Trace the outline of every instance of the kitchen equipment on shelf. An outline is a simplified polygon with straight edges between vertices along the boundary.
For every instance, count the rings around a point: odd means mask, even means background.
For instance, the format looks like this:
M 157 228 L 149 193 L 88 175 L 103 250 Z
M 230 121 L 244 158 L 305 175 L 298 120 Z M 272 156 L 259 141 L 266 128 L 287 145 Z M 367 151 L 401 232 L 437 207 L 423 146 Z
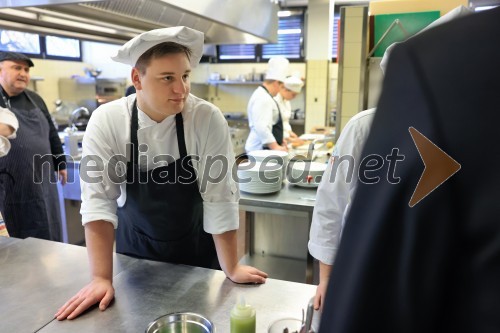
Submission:
M 288 179 L 291 184 L 302 187 L 317 187 L 321 181 L 324 171 L 326 170 L 327 164 L 323 163 L 313 162 L 307 161 L 298 160 L 290 162 L 290 166 L 291 170 Z
M 187 312 L 181 313 L 172 313 L 158 318 L 149 324 L 145 332 L 148 333 L 212 333 L 216 332 L 214 324 L 207 318 L 199 314 Z
M 281 151 L 275 150 L 258 150 L 252 151 L 247 153 L 247 155 L 250 160 L 254 159 L 257 162 L 274 162 L 279 164 L 283 166 L 282 171 L 283 175 L 282 176 L 282 180 L 285 180 L 287 175 L 287 168 L 289 161 L 289 156 L 288 152 Z
M 246 161 L 239 164 L 237 172 L 239 187 L 241 191 L 256 194 L 265 194 L 277 192 L 281 190 L 282 182 L 282 165 L 274 162 L 264 162 L 264 163 L 252 161 Z

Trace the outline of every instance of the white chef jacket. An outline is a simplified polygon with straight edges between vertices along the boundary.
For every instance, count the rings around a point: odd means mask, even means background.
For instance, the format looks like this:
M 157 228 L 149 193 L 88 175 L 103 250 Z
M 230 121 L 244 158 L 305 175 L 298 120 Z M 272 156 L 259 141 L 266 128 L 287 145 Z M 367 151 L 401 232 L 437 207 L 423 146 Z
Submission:
M 358 181 L 357 171 L 360 161 L 362 150 L 367 139 L 376 108 L 360 112 L 351 118 L 344 128 L 337 142 L 330 160 L 318 188 L 310 233 L 310 239 L 308 244 L 309 252 L 313 257 L 326 264 L 332 265 L 340 242 L 341 234 L 347 216 L 349 212 L 351 203 Z M 353 156 L 355 166 L 351 181 L 346 183 L 346 176 L 348 176 L 349 162 L 345 161 L 338 165 L 335 176 L 333 174 L 332 159 L 337 159 L 345 155 Z
M 280 111 L 277 104 L 271 95 L 260 85 L 254 92 L 250 98 L 247 108 L 247 112 L 250 130 L 249 136 L 246 142 L 245 149 L 248 152 L 262 149 L 264 144 L 269 144 L 276 141 L 276 140 L 272 133 L 272 126 L 277 123 L 279 119 L 279 113 Z
M 284 139 L 286 139 L 290 137 L 290 133 L 292 132 L 292 128 L 289 121 L 291 117 L 291 104 L 289 100 L 285 100 L 281 94 L 282 93 L 278 93 L 274 98 L 277 102 L 280 110 L 282 118 L 284 135 Z
M 219 109 L 214 105 L 190 94 L 182 112 L 187 154 L 199 156 L 199 161 L 192 159 L 194 168 L 198 176 L 198 183 L 203 201 L 204 217 L 204 229 L 207 233 L 218 234 L 239 228 L 239 215 L 238 211 L 239 191 L 236 183 L 230 174 L 235 160 L 227 122 Z M 136 95 L 132 95 L 104 104 L 94 111 L 87 127 L 83 140 L 82 160 L 91 159 L 89 166 L 99 166 L 99 160 L 103 161 L 104 167 L 117 168 L 119 174 L 123 174 L 127 168 L 124 163 L 109 163 L 110 157 L 116 155 L 127 156 L 126 145 L 131 142 L 130 133 L 131 111 Z M 82 197 L 81 213 L 83 224 L 97 220 L 105 220 L 111 222 L 116 229 L 118 222 L 116 211 L 118 206 L 122 207 L 126 200 L 126 182 L 119 183 L 108 176 L 106 171 L 90 171 L 85 173 L 90 177 L 102 176 L 102 181 L 92 182 L 82 180 L 83 164 L 80 170 Z M 138 154 L 141 170 L 149 170 L 161 165 L 167 165 L 180 157 L 176 133 L 175 114 L 158 123 L 150 118 L 138 108 L 138 123 L 139 127 L 137 135 L 140 149 L 142 144 L 147 144 L 147 152 Z M 228 167 L 222 180 L 218 182 L 208 182 L 204 188 L 203 184 L 204 174 L 209 171 L 212 178 L 216 178 L 223 170 L 222 163 L 207 163 L 207 157 L 219 155 L 227 159 Z M 164 161 L 158 163 L 158 157 Z
M 10 150 L 11 146 L 9 139 L 15 139 L 17 131 L 19 124 L 17 119 L 14 113 L 9 110 L 5 108 L 0 108 L 0 122 L 10 126 L 14 129 L 13 133 L 7 137 L 0 136 L 0 157 L 7 155 Z

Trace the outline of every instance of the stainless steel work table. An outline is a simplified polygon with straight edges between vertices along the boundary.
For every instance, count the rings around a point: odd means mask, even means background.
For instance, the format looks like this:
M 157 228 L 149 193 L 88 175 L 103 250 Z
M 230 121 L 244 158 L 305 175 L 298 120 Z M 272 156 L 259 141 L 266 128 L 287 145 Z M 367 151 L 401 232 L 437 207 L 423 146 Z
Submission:
M 82 287 L 89 282 L 90 273 L 86 251 L 83 247 L 31 238 L 23 240 L 13 239 L 9 246 L 0 247 L 0 313 L 2 317 L 0 332 L 10 333 L 35 332 L 52 320 L 57 309 L 61 306 Z M 137 260 L 121 255 L 115 255 L 113 271 L 115 275 Z
M 2 273 L 0 279 L 0 310 L 3 320 L 1 332 L 39 332 L 43 333 L 66 332 L 144 332 L 148 323 L 165 314 L 180 311 L 191 311 L 199 313 L 211 319 L 215 324 L 218 333 L 229 333 L 229 317 L 230 311 L 240 294 L 257 309 L 257 332 L 267 332 L 267 328 L 273 321 L 286 317 L 301 318 L 301 312 L 315 292 L 315 286 L 271 279 L 262 285 L 240 285 L 232 283 L 221 271 L 135 259 L 116 254 L 114 273 L 115 300 L 107 310 L 102 313 L 96 306 L 81 316 L 71 321 L 58 321 L 52 318 L 58 308 L 89 281 L 89 270 L 86 249 L 82 247 L 33 239 L 26 239 L 0 249 L 0 261 L 2 265 Z
M 0 236 L 0 251 L 3 248 L 13 244 L 19 241 L 19 239 L 6 237 Z
M 255 213 L 275 214 L 284 216 L 304 218 L 308 222 L 307 229 L 309 231 L 316 197 L 316 188 L 304 188 L 293 185 L 285 181 L 282 188 L 279 192 L 264 195 L 241 192 L 240 196 L 239 208 L 246 212 L 246 221 L 248 221 L 250 230 L 249 237 L 249 256 L 244 257 L 243 262 L 259 267 L 262 260 L 267 260 L 271 262 L 266 267 L 273 265 L 280 265 L 280 261 L 284 266 L 288 262 L 286 258 L 274 258 L 271 256 L 264 258 L 255 255 L 252 244 L 255 242 L 254 228 L 255 220 Z M 304 250 L 306 256 L 305 271 L 305 283 L 313 283 L 313 264 L 314 260 L 306 247 Z M 309 237 L 308 233 L 304 237 Z

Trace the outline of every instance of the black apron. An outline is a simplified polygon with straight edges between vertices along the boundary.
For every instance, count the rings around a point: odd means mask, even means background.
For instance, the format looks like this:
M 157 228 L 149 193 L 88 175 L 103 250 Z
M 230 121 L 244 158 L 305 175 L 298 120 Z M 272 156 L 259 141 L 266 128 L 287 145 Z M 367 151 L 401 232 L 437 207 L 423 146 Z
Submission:
M 0 207 L 10 236 L 20 238 L 32 237 L 56 241 L 61 241 L 61 220 L 57 182 L 57 178 L 54 167 L 49 137 L 49 125 L 42 111 L 28 94 L 23 91 L 24 96 L 32 103 L 33 109 L 23 110 L 11 106 L 9 101 L 2 92 L 2 101 L 17 117 L 19 124 L 19 128 L 16 135 L 16 139 L 11 140 L 11 149 L 6 157 L 0 158 Z M 38 154 L 51 156 L 43 166 L 34 166 L 33 156 Z
M 126 201 L 123 207 L 118 208 L 118 226 L 116 234 L 116 252 L 140 258 L 210 268 L 219 268 L 215 247 L 212 236 L 203 230 L 203 201 L 196 180 L 196 175 L 191 159 L 187 154 L 184 136 L 183 118 L 181 113 L 175 115 L 178 146 L 180 158 L 174 162 L 148 171 L 141 171 L 138 162 L 138 141 L 137 137 L 138 123 L 138 111 L 135 101 L 132 110 L 131 128 L 132 160 L 127 165 Z
M 278 103 L 264 86 L 261 86 L 269 95 L 277 105 L 279 117 L 277 123 L 273 124 L 272 129 L 272 133 L 278 144 L 281 145 L 283 144 L 284 134 L 284 130 L 282 118 L 280 109 Z M 263 149 L 269 149 L 269 146 L 268 148 L 266 144 L 265 146 L 264 144 Z

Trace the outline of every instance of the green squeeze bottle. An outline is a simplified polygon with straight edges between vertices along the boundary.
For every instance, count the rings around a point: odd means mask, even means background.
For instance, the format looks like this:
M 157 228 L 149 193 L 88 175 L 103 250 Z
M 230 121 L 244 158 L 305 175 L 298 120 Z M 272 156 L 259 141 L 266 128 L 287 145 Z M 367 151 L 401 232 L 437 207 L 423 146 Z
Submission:
M 238 303 L 232 308 L 230 315 L 230 333 L 256 333 L 256 312 L 254 308 L 250 305 L 246 304 L 245 300 L 243 296 L 241 296 Z

